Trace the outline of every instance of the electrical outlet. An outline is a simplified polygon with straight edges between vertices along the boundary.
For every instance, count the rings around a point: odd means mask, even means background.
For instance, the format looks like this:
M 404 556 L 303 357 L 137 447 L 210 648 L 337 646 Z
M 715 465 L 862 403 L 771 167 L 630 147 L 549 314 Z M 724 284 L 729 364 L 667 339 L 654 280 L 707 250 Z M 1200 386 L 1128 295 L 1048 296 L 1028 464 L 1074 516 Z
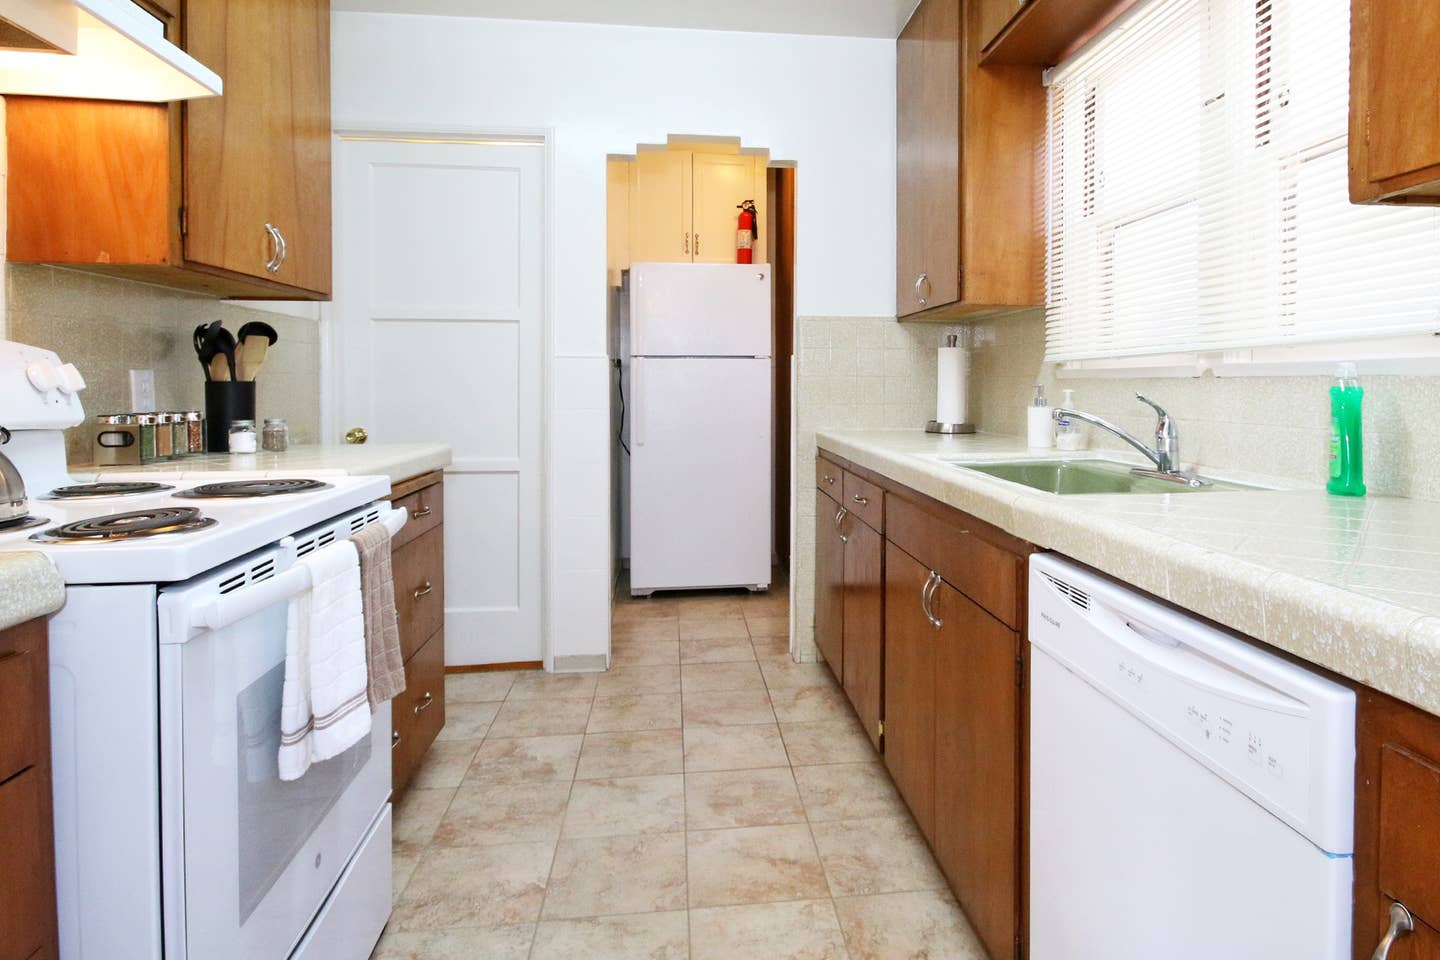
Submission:
M 129 373 L 130 380 L 131 412 L 151 412 L 157 409 L 155 377 L 154 369 L 131 369 Z

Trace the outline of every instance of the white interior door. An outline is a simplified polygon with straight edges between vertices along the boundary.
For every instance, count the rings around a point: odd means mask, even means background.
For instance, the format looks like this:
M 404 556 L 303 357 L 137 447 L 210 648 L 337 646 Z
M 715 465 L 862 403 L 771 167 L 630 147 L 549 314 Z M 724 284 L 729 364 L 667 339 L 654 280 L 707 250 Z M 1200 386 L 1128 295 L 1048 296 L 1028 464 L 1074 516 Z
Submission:
M 444 442 L 454 451 L 445 479 L 446 659 L 451 665 L 542 660 L 540 592 L 544 150 L 538 145 L 422 141 L 342 140 L 338 148 L 335 376 L 340 430 L 363 425 L 373 443 Z

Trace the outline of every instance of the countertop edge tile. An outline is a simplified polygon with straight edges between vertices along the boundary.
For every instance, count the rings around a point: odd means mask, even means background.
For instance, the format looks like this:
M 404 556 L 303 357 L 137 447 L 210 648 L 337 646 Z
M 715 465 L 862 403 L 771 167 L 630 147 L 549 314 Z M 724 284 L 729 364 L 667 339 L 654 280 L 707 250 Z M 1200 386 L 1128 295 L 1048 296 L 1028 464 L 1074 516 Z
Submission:
M 0 551 L 0 631 L 54 613 L 63 606 L 65 599 L 64 581 L 50 560 L 44 554 L 33 551 Z
M 1069 453 L 1028 449 L 1019 438 L 980 434 L 967 437 L 938 437 L 911 431 L 818 431 L 816 446 L 993 524 L 1043 549 L 1058 552 L 1192 612 L 1290 654 L 1440 715 L 1440 598 L 1417 594 L 1416 606 L 1402 605 L 1338 579 L 1324 580 L 1326 570 L 1342 576 L 1356 563 L 1345 551 L 1363 547 L 1361 529 L 1379 532 L 1440 524 L 1440 503 L 1375 497 L 1360 501 L 1331 497 L 1319 489 L 1063 498 L 953 467 L 946 459 L 977 461 L 1099 456 L 1118 459 L 1111 451 Z M 1273 527 L 1255 537 L 1234 532 L 1233 521 L 1262 518 Z
M 408 478 L 441 469 L 452 464 L 452 449 L 448 445 L 435 443 L 295 445 L 283 453 L 259 452 L 253 455 L 205 454 L 177 460 L 140 465 L 105 467 L 79 465 L 70 467 L 70 473 L 77 478 L 97 476 L 106 473 L 146 473 L 155 472 L 188 475 L 233 471 L 255 472 L 272 471 L 339 470 L 353 476 L 372 475 L 388 476 L 392 485 Z

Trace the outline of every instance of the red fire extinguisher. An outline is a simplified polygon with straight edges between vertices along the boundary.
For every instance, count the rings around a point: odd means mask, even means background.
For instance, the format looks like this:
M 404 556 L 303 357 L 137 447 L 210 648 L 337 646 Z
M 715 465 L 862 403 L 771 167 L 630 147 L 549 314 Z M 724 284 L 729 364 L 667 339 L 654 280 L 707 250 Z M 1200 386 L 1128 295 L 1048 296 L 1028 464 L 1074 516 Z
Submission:
M 758 235 L 757 209 L 753 200 L 748 200 L 737 206 L 740 211 L 738 220 L 736 258 L 736 264 L 749 264 L 753 262 L 753 244 Z

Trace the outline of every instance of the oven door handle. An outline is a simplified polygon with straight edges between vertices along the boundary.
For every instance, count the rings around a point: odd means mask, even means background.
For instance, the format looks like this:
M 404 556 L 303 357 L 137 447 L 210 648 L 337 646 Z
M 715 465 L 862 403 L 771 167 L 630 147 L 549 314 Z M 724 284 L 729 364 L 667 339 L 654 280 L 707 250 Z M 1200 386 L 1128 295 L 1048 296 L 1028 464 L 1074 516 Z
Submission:
M 178 612 L 183 620 L 183 636 L 190 637 L 202 632 L 220 630 L 278 603 L 286 601 L 311 587 L 309 567 L 297 564 L 269 579 L 245 588 L 233 594 L 208 598 Z M 404 525 L 408 518 L 405 510 L 392 508 L 380 518 L 393 537 Z

